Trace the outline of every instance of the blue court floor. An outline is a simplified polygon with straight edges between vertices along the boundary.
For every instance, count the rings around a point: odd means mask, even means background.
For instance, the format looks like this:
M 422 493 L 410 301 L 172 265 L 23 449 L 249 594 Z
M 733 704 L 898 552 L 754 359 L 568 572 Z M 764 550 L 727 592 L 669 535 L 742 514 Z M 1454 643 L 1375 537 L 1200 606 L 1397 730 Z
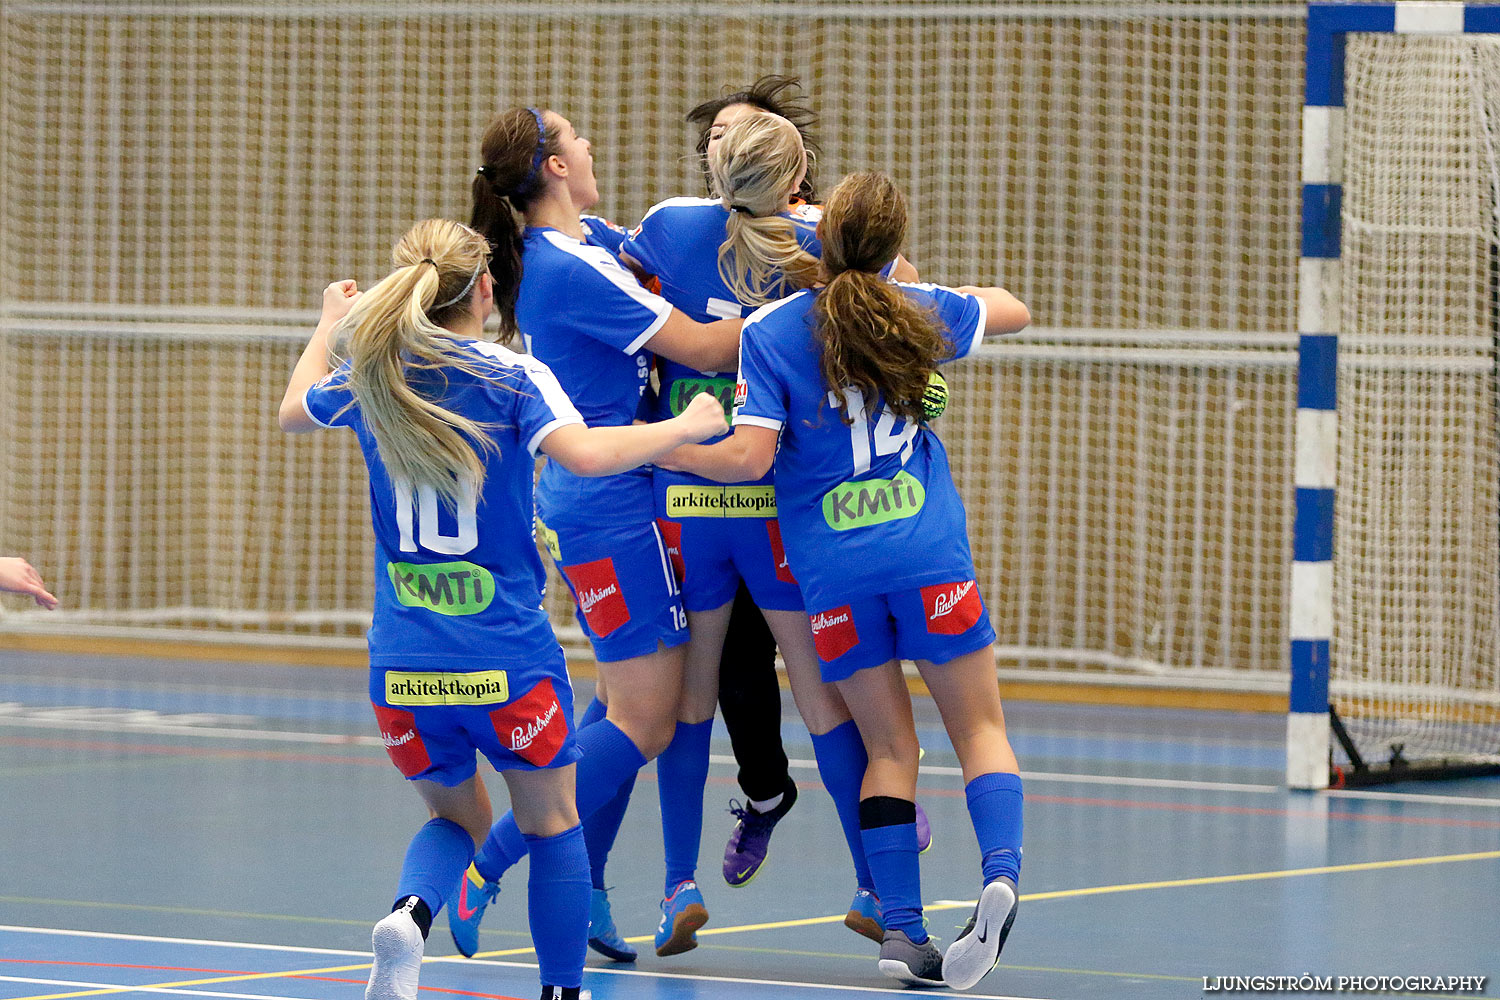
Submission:
M 388 761 L 371 718 L 363 670 L 0 652 L 0 1000 L 129 995 L 359 999 L 367 973 L 370 925 L 389 909 L 401 855 L 426 812 Z M 1283 789 L 1283 718 L 1267 715 L 1011 702 L 1006 710 L 1028 795 L 1022 906 L 1000 966 L 967 995 L 1030 998 L 1134 998 L 1212 996 L 1219 976 L 1500 976 L 1500 779 L 1309 794 Z M 716 730 L 699 877 L 712 916 L 695 951 L 666 960 L 645 952 L 634 966 L 611 966 L 592 955 L 585 982 L 598 1000 L 855 997 L 904 992 L 876 971 L 874 945 L 841 926 L 854 885 L 841 834 L 788 696 L 782 728 L 803 796 L 776 832 L 767 868 L 749 887 L 730 890 L 719 876 L 730 798 L 739 795 L 726 738 Z M 955 760 L 930 703 L 919 699 L 916 712 L 926 751 L 919 793 L 936 833 L 921 870 L 932 934 L 951 942 L 978 891 L 977 853 Z M 423 997 L 535 997 L 539 991 L 525 921 L 523 863 L 487 915 L 479 960 L 458 958 L 439 916 L 422 975 Z M 657 922 L 662 862 L 654 773 L 644 770 L 608 872 L 621 933 L 648 943 Z M 1428 992 L 1426 996 L 1500 995 L 1489 979 L 1482 993 Z M 492 776 L 490 791 L 502 805 L 504 785 Z M 1412 995 L 1371 989 L 1361 996 Z

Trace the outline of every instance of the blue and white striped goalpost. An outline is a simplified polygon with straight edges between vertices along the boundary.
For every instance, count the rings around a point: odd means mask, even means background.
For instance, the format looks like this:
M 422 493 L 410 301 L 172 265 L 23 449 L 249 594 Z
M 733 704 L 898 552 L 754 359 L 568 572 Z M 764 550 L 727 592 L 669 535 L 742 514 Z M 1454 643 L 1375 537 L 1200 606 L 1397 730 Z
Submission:
M 1330 649 L 1333 630 L 1333 553 L 1338 424 L 1337 377 L 1340 317 L 1345 41 L 1350 32 L 1390 32 L 1410 34 L 1500 33 L 1500 3 L 1400 1 L 1383 3 L 1315 2 L 1308 4 L 1302 163 L 1302 250 L 1299 265 L 1299 352 L 1295 466 L 1296 495 L 1290 625 L 1292 671 L 1287 736 L 1287 783 L 1293 789 L 1321 789 L 1330 786 Z

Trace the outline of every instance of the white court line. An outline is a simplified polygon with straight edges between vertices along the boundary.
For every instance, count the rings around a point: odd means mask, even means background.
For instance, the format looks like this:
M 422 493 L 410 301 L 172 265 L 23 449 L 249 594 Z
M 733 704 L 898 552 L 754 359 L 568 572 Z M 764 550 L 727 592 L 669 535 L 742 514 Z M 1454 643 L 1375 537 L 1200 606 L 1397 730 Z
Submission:
M 40 718 L 0 714 L 0 725 L 55 729 L 87 729 L 100 731 L 296 743 L 338 746 L 383 746 L 381 739 L 370 736 L 147 723 L 136 724 L 101 720 Z M 1022 771 L 1023 781 L 1102 785 L 1107 786 L 1217 791 L 1258 795 L 1282 793 L 1287 789 L 1276 785 L 1103 775 Z M 1332 797 L 1407 802 L 1417 804 L 1470 806 L 1500 809 L 1500 799 L 1474 796 L 1452 796 L 1355 790 L 1326 791 Z M 918 773 L 948 777 L 962 777 L 962 768 L 936 765 L 920 765 Z M 816 760 L 791 759 L 788 764 L 796 769 L 817 770 Z M 730 755 L 710 755 L 710 763 L 726 765 L 737 764 Z
M 39 985 L 78 987 L 86 989 L 117 990 L 124 992 L 134 992 L 228 998 L 239 1000 L 321 1000 L 321 998 L 294 997 L 285 995 L 269 995 L 159 987 L 140 985 L 76 981 L 8 976 L 0 976 L 0 982 L 9 982 Z
M 349 956 L 369 958 L 369 953 L 200 939 L 192 939 L 5 925 L 0 925 L 0 932 L 23 933 L 94 938 L 308 954 Z M 603 968 L 584 968 L 585 975 L 598 974 L 736 984 L 773 986 L 796 989 L 823 990 L 911 996 L 910 990 L 837 984 L 797 982 Z M 481 965 L 508 968 L 537 969 L 537 963 L 513 962 L 464 958 L 459 955 L 425 958 L 425 964 Z M 307 998 L 267 997 L 260 995 L 158 988 L 154 992 L 242 998 L 249 1000 L 307 1000 Z M 146 991 L 146 987 L 69 982 L 58 980 L 26 979 L 0 976 L 0 981 L 9 981 Z M 964 993 L 975 1000 L 1051 1000 L 1053 998 Z
M 1331 797 L 1342 798 L 1441 804 L 1448 805 L 1465 805 L 1495 808 L 1500 808 L 1500 798 L 1495 798 L 1421 794 L 1349 789 L 1328 790 L 1324 793 Z
M 812 983 L 672 973 L 602 967 L 585 967 L 585 976 L 596 974 L 736 984 L 773 986 L 797 989 L 823 990 L 913 996 L 911 989 L 858 986 L 842 984 Z M 535 969 L 537 963 L 521 963 L 492 960 L 466 959 L 459 956 L 445 956 L 426 959 L 428 963 L 482 964 L 503 967 Z M 982 994 L 963 992 L 962 996 L 979 1000 L 1056 1000 L 1053 998 Z

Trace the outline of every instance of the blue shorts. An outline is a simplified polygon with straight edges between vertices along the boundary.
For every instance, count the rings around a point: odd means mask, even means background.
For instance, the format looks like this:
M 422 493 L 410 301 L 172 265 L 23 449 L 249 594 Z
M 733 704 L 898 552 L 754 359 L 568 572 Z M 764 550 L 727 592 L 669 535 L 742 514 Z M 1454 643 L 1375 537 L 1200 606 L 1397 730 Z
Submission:
M 575 615 L 600 662 L 614 662 L 656 653 L 659 644 L 669 649 L 687 642 L 688 632 L 680 591 L 655 520 L 621 521 L 607 525 L 545 524 L 538 517 L 537 530 L 575 599 Z
M 975 580 L 965 580 L 865 598 L 809 614 L 823 682 L 830 683 L 848 678 L 857 671 L 896 660 L 926 660 L 938 665 L 992 644 L 997 638 Z
M 732 601 L 742 580 L 757 607 L 767 610 L 803 611 L 803 597 L 786 559 L 777 518 L 753 516 L 754 503 L 774 509 L 773 485 L 731 486 L 674 481 L 658 473 L 655 484 L 657 522 L 668 548 L 674 570 L 681 585 L 683 603 L 687 611 L 698 612 L 718 608 Z M 742 509 L 733 506 L 738 500 L 750 505 Z
M 385 747 L 394 765 L 409 779 L 426 779 L 452 788 L 476 774 L 476 751 L 483 754 L 497 770 L 534 770 L 566 766 L 582 758 L 575 740 L 572 716 L 573 693 L 560 647 L 548 663 L 521 668 L 499 667 L 458 671 L 408 670 L 395 667 L 371 667 L 370 697 Z

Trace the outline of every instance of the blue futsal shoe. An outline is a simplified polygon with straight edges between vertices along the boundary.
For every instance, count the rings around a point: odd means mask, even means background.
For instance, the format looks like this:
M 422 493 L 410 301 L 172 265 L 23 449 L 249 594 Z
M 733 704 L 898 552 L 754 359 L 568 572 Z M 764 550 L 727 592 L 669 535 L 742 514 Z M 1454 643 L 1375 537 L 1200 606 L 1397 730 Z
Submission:
M 639 954 L 619 934 L 614 923 L 606 890 L 595 888 L 592 892 L 588 946 L 598 953 L 615 962 L 622 963 L 634 962 Z
M 885 928 L 880 900 L 873 891 L 860 887 L 856 891 L 843 925 L 859 934 L 877 943 L 883 943 Z
M 499 883 L 485 880 L 471 863 L 461 880 L 459 890 L 453 903 L 448 909 L 449 928 L 456 947 L 466 957 L 472 957 L 479 949 L 478 944 L 479 926 L 486 908 L 497 896 L 500 888 Z
M 684 953 L 697 947 L 696 931 L 708 921 L 708 913 L 701 894 L 694 880 L 684 880 L 661 902 L 662 918 L 655 936 L 655 949 L 658 956 L 664 957 Z

